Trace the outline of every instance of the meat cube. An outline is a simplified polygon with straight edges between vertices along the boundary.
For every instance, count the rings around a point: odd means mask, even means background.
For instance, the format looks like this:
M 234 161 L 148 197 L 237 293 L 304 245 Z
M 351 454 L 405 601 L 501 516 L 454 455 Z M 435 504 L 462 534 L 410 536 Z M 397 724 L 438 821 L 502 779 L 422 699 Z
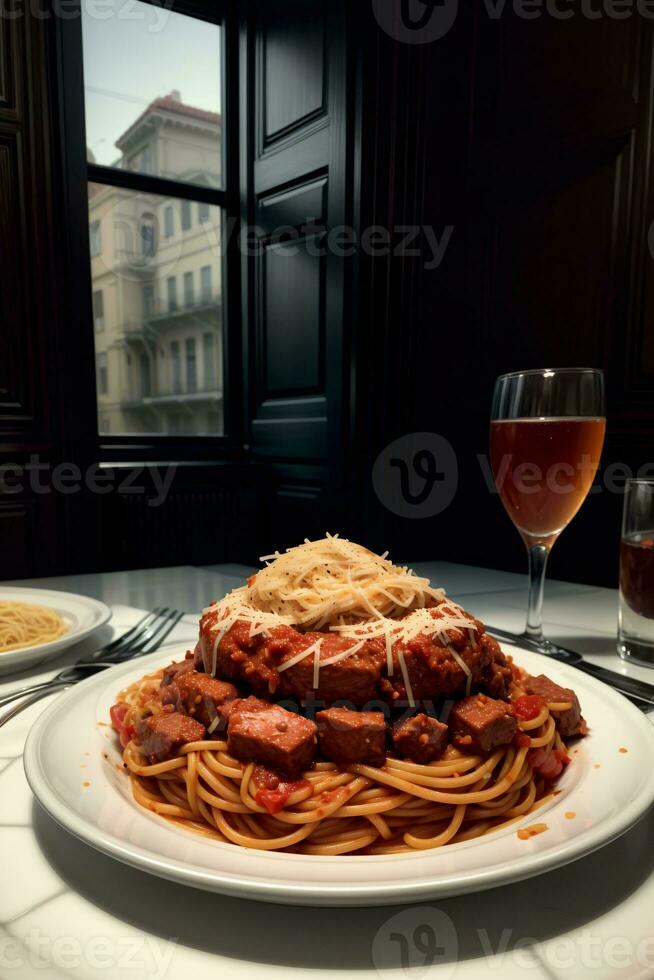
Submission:
M 363 763 L 379 767 L 384 766 L 386 755 L 386 725 L 383 712 L 369 711 L 353 711 L 349 709 L 335 707 L 318 712 L 316 716 L 319 750 L 326 759 L 341 763 Z
M 250 696 L 230 705 L 228 725 L 228 750 L 234 757 L 243 761 L 255 761 L 279 770 L 286 775 L 296 777 L 309 767 L 314 757 L 316 741 L 316 725 L 311 721 L 280 706 Z
M 448 720 L 453 742 L 457 747 L 479 751 L 485 754 L 489 753 L 498 746 L 510 743 L 517 729 L 517 720 L 513 714 L 510 705 L 502 701 L 492 699 L 481 693 L 463 699 L 452 707 Z
M 165 668 L 161 684 L 161 688 L 167 687 L 175 681 L 180 675 L 194 670 L 192 655 L 187 655 L 186 659 L 178 662 L 174 662 Z
M 419 713 L 414 716 L 398 722 L 393 729 L 392 739 L 396 750 L 400 756 L 407 757 L 417 763 L 426 764 L 440 758 L 446 747 L 449 733 L 447 725 L 443 724 L 436 719 L 423 713 Z
M 177 689 L 180 703 L 185 713 L 195 718 L 208 728 L 222 714 L 221 709 L 225 704 L 238 698 L 239 694 L 238 690 L 233 684 L 213 678 L 206 674 L 191 671 L 180 674 L 172 687 Z
M 190 742 L 201 741 L 205 736 L 205 727 L 194 719 L 182 714 L 165 711 L 159 714 L 145 717 L 139 722 L 137 734 L 140 740 L 139 747 L 141 752 L 156 762 L 165 760 L 175 756 L 182 745 Z
M 536 676 L 526 675 L 523 682 L 524 691 L 528 694 L 540 695 L 547 703 L 569 703 L 570 707 L 562 711 L 552 713 L 561 736 L 568 737 L 581 733 L 585 725 L 582 725 L 581 710 L 577 696 L 572 689 L 564 688 L 552 681 L 545 675 L 541 674 Z

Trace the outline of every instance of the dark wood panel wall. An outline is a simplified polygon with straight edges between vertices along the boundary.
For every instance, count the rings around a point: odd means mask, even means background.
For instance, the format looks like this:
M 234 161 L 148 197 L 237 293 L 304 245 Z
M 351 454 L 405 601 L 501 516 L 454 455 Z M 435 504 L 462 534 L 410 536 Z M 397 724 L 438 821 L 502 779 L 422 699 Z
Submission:
M 375 367 L 359 374 L 358 438 L 360 509 L 365 515 L 365 537 L 403 557 L 424 555 L 518 569 L 524 565 L 522 544 L 484 480 L 478 456 L 486 452 L 493 378 L 504 371 L 540 366 L 591 365 L 606 369 L 609 399 L 609 426 L 604 465 L 623 463 L 635 470 L 653 460 L 654 388 L 651 373 L 651 212 L 652 23 L 635 16 L 629 19 L 523 20 L 508 11 L 495 22 L 481 9 L 462 11 L 447 37 L 425 46 L 399 45 L 369 20 L 362 28 L 366 88 L 363 113 L 364 169 L 374 163 L 379 180 L 363 189 L 362 220 L 453 227 L 442 264 L 429 271 L 421 260 L 361 259 L 362 346 Z M 443 434 L 453 446 L 458 462 L 458 491 L 448 509 L 428 519 L 398 519 L 371 490 L 370 475 L 376 454 L 397 435 L 426 430 Z M 561 577 L 615 585 L 621 497 L 605 488 L 591 497 L 553 551 L 552 572 Z M 385 411 L 377 411 L 375 388 L 384 392 Z M 384 107 L 392 112 L 389 125 L 383 118 Z
M 16 18 L 0 17 L 0 475 L 3 491 L 0 495 L 0 572 L 21 575 L 38 566 L 46 571 L 56 564 L 59 546 L 60 504 L 52 495 L 34 492 L 27 467 L 37 453 L 40 463 L 51 467 L 58 434 L 57 388 L 53 370 L 54 338 L 49 328 L 57 307 L 51 237 L 53 221 L 49 158 L 51 144 L 49 104 L 46 80 L 47 42 L 43 22 L 24 16 Z

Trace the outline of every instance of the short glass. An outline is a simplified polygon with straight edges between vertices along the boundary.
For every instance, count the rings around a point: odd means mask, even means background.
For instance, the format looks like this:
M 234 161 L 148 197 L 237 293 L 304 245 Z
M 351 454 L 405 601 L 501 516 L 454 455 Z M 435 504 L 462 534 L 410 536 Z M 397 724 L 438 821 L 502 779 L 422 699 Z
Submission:
M 626 482 L 621 543 L 620 570 L 620 597 L 618 643 L 618 653 L 623 659 L 645 666 L 654 667 L 654 480 L 633 479 Z

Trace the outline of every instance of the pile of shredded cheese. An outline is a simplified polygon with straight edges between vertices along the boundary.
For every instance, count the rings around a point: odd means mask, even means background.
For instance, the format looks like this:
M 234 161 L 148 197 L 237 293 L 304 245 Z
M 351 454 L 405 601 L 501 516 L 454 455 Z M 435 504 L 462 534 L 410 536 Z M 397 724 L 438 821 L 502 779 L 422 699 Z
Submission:
M 359 545 L 328 534 L 323 540 L 305 542 L 299 546 L 261 558 L 267 564 L 243 587 L 236 589 L 203 612 L 215 614 L 220 627 L 210 648 L 203 641 L 203 658 L 206 671 L 215 675 L 218 647 L 223 637 L 236 622 L 248 623 L 250 637 L 268 633 L 271 629 L 284 625 L 307 631 L 331 632 L 355 641 L 346 651 L 321 661 L 320 652 L 323 640 L 319 639 L 277 668 L 282 671 L 309 657 L 313 657 L 313 687 L 318 688 L 320 668 L 354 655 L 371 639 L 384 639 L 386 648 L 388 676 L 393 674 L 392 645 L 399 641 L 407 643 L 421 635 L 433 638 L 448 646 L 452 655 L 467 676 L 466 691 L 470 691 L 471 671 L 450 644 L 447 630 L 456 629 L 473 631 L 476 625 L 459 606 L 446 599 L 444 590 L 432 588 L 428 580 L 415 575 L 410 569 L 393 565 L 385 555 L 379 556 Z M 413 700 L 403 654 L 398 650 L 398 657 L 409 699 Z M 431 613 L 438 607 L 437 616 Z
M 325 539 L 311 542 L 262 558 L 268 564 L 253 579 L 247 590 L 247 600 L 257 609 L 290 618 L 294 626 L 318 631 L 338 625 L 364 623 L 374 618 L 387 617 L 395 620 L 418 608 L 435 606 L 444 599 L 444 590 L 431 588 L 428 580 L 417 576 L 408 568 L 395 566 L 385 555 L 379 556 L 359 545 L 329 534 Z

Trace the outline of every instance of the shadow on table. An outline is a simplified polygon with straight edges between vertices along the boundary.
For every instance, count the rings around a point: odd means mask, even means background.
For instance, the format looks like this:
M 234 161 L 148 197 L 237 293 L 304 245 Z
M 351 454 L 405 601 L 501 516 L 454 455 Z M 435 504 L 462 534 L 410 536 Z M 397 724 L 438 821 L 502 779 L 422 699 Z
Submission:
M 563 627 L 556 630 L 552 628 L 547 630 L 547 635 L 555 642 L 562 646 L 582 654 L 606 655 L 608 657 L 616 656 L 617 633 L 615 637 L 607 635 L 568 635 Z
M 423 965 L 430 948 L 430 934 L 447 938 L 427 962 L 461 960 L 502 953 L 584 927 L 628 898 L 654 871 L 654 822 L 651 812 L 623 838 L 573 864 L 537 878 L 485 892 L 409 907 L 318 909 L 282 906 L 229 898 L 177 885 L 125 866 L 83 844 L 62 829 L 35 803 L 33 821 L 36 837 L 48 862 L 75 892 L 136 929 L 177 941 L 183 945 L 240 960 L 289 966 L 340 970 L 381 969 Z

